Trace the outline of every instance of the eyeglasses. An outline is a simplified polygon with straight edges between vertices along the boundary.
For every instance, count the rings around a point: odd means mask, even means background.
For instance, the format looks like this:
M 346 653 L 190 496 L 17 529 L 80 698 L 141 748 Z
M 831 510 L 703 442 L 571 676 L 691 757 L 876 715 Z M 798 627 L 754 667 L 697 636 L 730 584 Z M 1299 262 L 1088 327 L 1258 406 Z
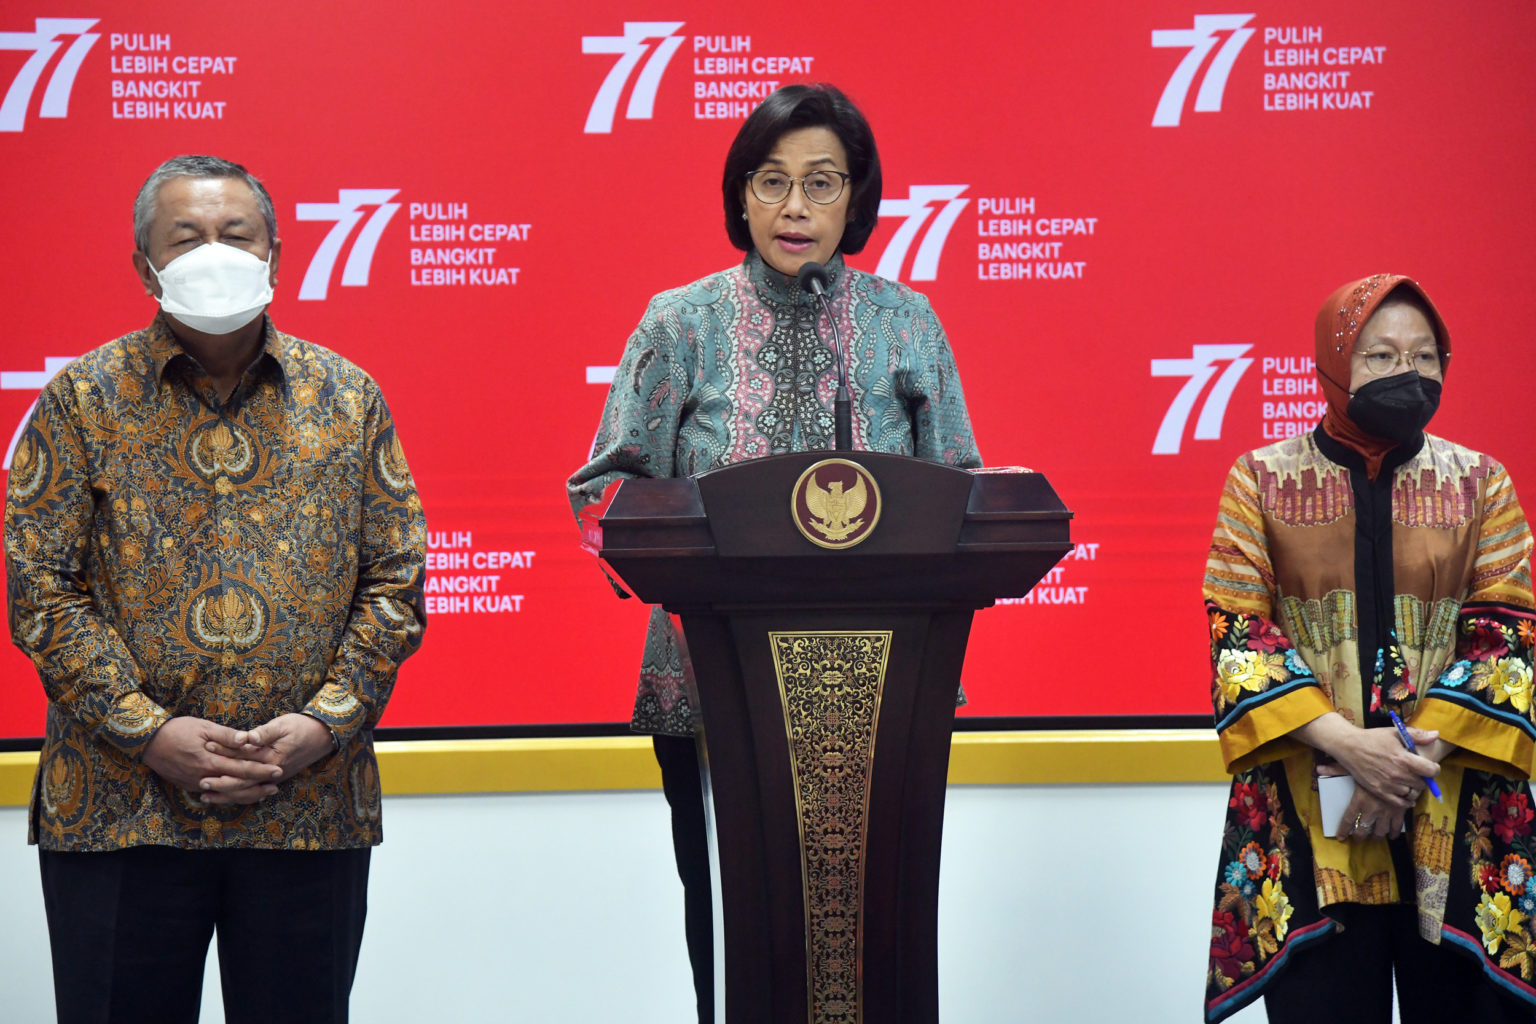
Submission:
M 812 202 L 822 205 L 834 203 L 842 194 L 850 175 L 837 171 L 815 171 L 803 177 L 794 177 L 774 169 L 761 169 L 745 173 L 752 192 L 761 203 L 772 205 L 786 201 L 796 181 L 800 182 L 805 197 Z
M 1405 365 L 1422 376 L 1434 376 L 1441 373 L 1449 354 L 1442 354 L 1437 347 L 1420 348 L 1410 352 L 1401 352 L 1391 347 L 1379 347 L 1356 355 L 1360 356 L 1367 371 L 1371 376 L 1380 377 L 1396 372 L 1399 365 Z

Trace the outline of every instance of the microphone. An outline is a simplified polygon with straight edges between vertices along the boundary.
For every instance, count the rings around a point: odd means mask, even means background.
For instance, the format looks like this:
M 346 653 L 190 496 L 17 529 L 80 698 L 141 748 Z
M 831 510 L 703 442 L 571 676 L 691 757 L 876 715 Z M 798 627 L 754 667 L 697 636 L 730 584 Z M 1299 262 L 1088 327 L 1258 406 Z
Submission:
M 797 278 L 800 287 L 805 291 L 819 297 L 823 296 L 830 285 L 830 278 L 823 265 L 814 261 L 807 261 L 798 269 Z
M 835 426 L 834 449 L 844 451 L 853 450 L 851 423 L 851 397 L 848 386 L 846 358 L 826 291 L 830 284 L 829 275 L 822 265 L 814 261 L 808 261 L 799 268 L 797 275 L 798 284 L 803 290 L 819 299 L 831 328 L 837 360 L 838 386 L 834 402 L 834 418 Z

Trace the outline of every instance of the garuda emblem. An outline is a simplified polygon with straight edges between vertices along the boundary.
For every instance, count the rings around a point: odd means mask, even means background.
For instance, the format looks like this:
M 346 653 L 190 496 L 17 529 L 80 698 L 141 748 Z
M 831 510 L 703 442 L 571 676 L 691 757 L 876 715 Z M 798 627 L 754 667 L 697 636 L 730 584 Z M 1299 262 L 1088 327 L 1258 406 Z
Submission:
M 792 499 L 792 515 L 801 533 L 813 543 L 826 548 L 843 548 L 853 546 L 866 538 L 879 520 L 880 494 L 876 481 L 861 465 L 844 459 L 825 459 L 806 469 L 797 482 Z
M 814 474 L 807 485 L 805 501 L 814 519 L 812 523 L 813 528 L 829 541 L 842 541 L 865 522 L 861 517 L 868 500 L 867 489 L 862 478 L 856 479 L 851 491 L 845 493 L 843 481 L 832 481 L 825 489 L 820 486 Z

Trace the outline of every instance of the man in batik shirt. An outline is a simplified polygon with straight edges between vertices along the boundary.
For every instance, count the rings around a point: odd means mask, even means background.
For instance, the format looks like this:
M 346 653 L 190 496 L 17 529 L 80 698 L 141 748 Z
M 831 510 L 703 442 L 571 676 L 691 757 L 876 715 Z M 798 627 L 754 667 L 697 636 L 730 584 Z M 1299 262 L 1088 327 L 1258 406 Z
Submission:
M 216 929 L 227 1021 L 344 1021 L 363 928 L 370 847 L 381 841 L 379 780 L 371 738 L 402 662 L 422 642 L 425 522 L 383 395 L 371 377 L 333 352 L 278 332 L 266 315 L 281 254 L 271 198 L 244 167 L 211 157 L 179 157 L 151 174 L 135 203 L 135 269 L 162 309 L 150 326 L 98 348 L 68 366 L 46 387 L 13 457 L 4 527 L 12 639 L 35 663 L 49 701 L 28 837 L 39 846 L 60 1021 L 196 1021 L 208 942 Z

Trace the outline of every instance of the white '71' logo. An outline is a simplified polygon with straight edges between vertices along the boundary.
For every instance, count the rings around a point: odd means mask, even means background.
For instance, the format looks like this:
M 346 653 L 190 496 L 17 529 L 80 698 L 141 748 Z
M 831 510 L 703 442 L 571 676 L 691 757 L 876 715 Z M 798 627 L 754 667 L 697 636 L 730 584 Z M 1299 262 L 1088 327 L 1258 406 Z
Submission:
M 1164 415 L 1152 448 L 1152 454 L 1178 454 L 1183 434 L 1197 398 L 1216 372 L 1218 360 L 1231 360 L 1207 398 L 1196 423 L 1193 437 L 1198 440 L 1219 440 L 1226 409 L 1237 384 L 1254 359 L 1245 357 L 1251 345 L 1225 344 L 1212 345 L 1194 344 L 1190 359 L 1151 359 L 1151 376 L 1156 377 L 1188 377 Z
M 22 65 L 0 105 L 0 131 L 22 131 L 31 98 L 44 70 L 61 45 L 59 35 L 77 35 L 54 72 L 44 93 L 39 112 L 41 118 L 62 118 L 67 116 L 70 97 L 76 76 L 86 55 L 101 35 L 87 32 L 100 19 L 35 18 L 35 32 L 0 32 L 0 50 L 29 50 L 33 53 Z
M 337 203 L 297 203 L 295 219 L 302 221 L 336 221 L 335 226 L 329 231 L 314 255 L 304 277 L 298 296 L 299 300 L 321 300 L 326 298 L 331 274 L 342 247 L 362 216 L 362 206 L 378 204 L 354 243 L 344 267 L 340 284 L 344 286 L 364 286 L 368 284 L 374 252 L 384 229 L 401 204 L 388 202 L 400 189 L 339 189 Z
M 582 53 L 587 54 L 621 54 L 605 78 L 589 110 L 583 133 L 610 133 L 620 97 L 632 71 L 646 52 L 651 39 L 659 41 L 635 84 L 626 112 L 626 119 L 651 119 L 661 77 L 672 57 L 684 41 L 683 37 L 670 35 L 683 26 L 684 22 L 624 22 L 624 36 L 582 36 Z
M 936 201 L 944 204 L 930 226 L 915 256 L 910 281 L 931 281 L 936 279 L 939 260 L 949 233 L 959 215 L 970 201 L 961 197 L 969 185 L 912 185 L 907 199 L 882 199 L 878 213 L 880 217 L 901 216 L 906 218 L 891 238 L 877 265 L 876 275 L 898 281 L 909 249 L 933 210 L 929 203 Z
M 1153 117 L 1152 126 L 1179 126 L 1184 104 L 1196 73 L 1218 40 L 1217 31 L 1231 31 L 1206 73 L 1196 97 L 1194 110 L 1198 112 L 1215 112 L 1220 110 L 1228 76 L 1241 50 L 1256 29 L 1243 27 L 1255 16 L 1251 14 L 1195 15 L 1193 28 L 1189 30 L 1152 30 L 1151 45 L 1155 48 L 1190 47 L 1189 51 L 1181 61 L 1166 84 Z

